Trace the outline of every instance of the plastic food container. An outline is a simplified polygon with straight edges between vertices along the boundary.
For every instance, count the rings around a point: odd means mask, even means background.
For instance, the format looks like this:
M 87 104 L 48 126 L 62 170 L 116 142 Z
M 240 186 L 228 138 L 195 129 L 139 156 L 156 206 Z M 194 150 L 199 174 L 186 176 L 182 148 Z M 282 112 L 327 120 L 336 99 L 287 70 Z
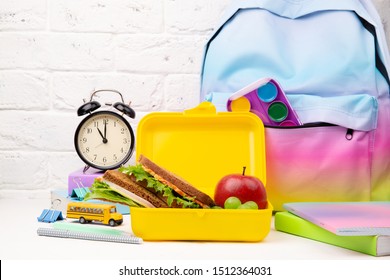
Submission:
M 195 108 L 181 112 L 167 112 L 151 113 L 142 118 L 138 126 L 136 152 L 137 158 L 142 154 L 181 177 L 212 197 L 217 183 L 225 175 L 235 173 L 241 173 L 243 166 L 246 166 L 246 175 L 257 176 L 266 186 L 266 172 L 264 130 L 261 120 L 254 114 L 247 112 L 217 112 L 211 102 L 204 102 Z M 273 207 L 268 201 L 268 208 L 259 210 L 201 209 L 155 208 L 131 208 L 131 224 L 133 232 L 145 240 L 192 240 L 215 241 L 246 241 L 251 242 L 260 241 L 266 237 L 270 230 Z
M 231 95 L 227 103 L 227 107 L 228 111 L 249 111 L 257 115 L 262 120 L 265 125 L 276 126 L 297 126 L 302 125 L 297 115 L 291 106 L 284 92 L 280 86 L 275 80 L 267 78 L 262 78 Z

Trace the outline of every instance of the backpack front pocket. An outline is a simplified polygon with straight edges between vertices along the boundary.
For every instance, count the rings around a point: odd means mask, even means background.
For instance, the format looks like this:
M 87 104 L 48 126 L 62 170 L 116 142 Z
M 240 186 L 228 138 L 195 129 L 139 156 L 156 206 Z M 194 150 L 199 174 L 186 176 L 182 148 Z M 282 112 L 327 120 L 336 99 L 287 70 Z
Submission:
M 376 114 L 367 114 L 368 121 L 362 118 L 363 111 L 369 108 L 360 103 L 358 107 L 347 112 L 350 118 L 338 119 L 338 125 L 320 122 L 298 127 L 265 127 L 266 141 L 267 183 L 267 192 L 275 210 L 283 210 L 282 205 L 287 202 L 308 201 L 359 201 L 370 200 L 371 184 L 372 147 L 375 133 L 376 119 Z M 331 108 L 339 114 L 343 114 L 341 107 L 336 109 L 325 102 L 322 106 Z M 372 96 L 366 101 L 371 103 L 374 108 L 377 102 L 372 102 Z

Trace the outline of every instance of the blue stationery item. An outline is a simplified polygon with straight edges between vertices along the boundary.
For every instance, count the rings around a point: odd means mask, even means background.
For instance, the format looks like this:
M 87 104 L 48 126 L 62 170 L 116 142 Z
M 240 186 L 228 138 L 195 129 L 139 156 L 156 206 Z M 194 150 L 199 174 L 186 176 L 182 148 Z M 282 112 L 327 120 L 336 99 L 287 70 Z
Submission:
M 90 192 L 89 188 L 84 186 L 82 182 L 81 178 L 73 178 L 73 180 L 77 187 L 73 189 L 72 190 L 70 197 L 73 198 L 80 200 L 80 201 L 84 199 L 85 195 Z
M 37 218 L 39 222 L 53 223 L 59 220 L 63 220 L 62 212 L 57 210 L 49 209 L 44 209 L 39 217 Z
M 80 200 L 80 201 L 84 199 L 85 195 L 91 191 L 87 188 L 83 187 L 84 188 L 73 189 L 70 197 L 74 199 Z
M 78 189 L 86 187 L 87 188 L 91 186 L 96 178 L 103 176 L 104 172 L 91 168 L 84 172 L 82 167 L 79 169 L 70 173 L 68 177 L 68 195 L 72 195 L 73 189 Z

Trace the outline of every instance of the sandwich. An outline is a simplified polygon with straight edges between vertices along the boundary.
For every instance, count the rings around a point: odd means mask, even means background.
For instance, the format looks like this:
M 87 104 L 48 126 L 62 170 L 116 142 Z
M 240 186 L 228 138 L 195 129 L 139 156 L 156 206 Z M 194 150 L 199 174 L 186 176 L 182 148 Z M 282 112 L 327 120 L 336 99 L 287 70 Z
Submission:
M 199 190 L 188 182 L 171 172 L 155 163 L 141 154 L 137 164 L 119 168 L 118 170 L 107 170 L 102 177 L 96 179 L 90 189 L 92 191 L 85 196 L 84 200 L 95 199 L 99 199 L 124 204 L 133 207 L 168 208 L 209 208 L 216 205 L 211 197 Z

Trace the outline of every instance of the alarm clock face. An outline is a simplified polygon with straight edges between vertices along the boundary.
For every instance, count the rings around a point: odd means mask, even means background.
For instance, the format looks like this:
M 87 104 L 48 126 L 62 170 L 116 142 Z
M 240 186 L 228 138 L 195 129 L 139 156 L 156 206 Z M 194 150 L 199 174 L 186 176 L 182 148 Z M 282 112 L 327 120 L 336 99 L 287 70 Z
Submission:
M 129 160 L 133 152 L 134 146 L 134 133 L 129 123 L 120 115 L 110 111 L 100 111 L 87 116 L 79 125 L 76 131 L 74 140 L 76 150 L 81 159 L 89 166 L 103 170 L 113 169 L 117 168 Z

